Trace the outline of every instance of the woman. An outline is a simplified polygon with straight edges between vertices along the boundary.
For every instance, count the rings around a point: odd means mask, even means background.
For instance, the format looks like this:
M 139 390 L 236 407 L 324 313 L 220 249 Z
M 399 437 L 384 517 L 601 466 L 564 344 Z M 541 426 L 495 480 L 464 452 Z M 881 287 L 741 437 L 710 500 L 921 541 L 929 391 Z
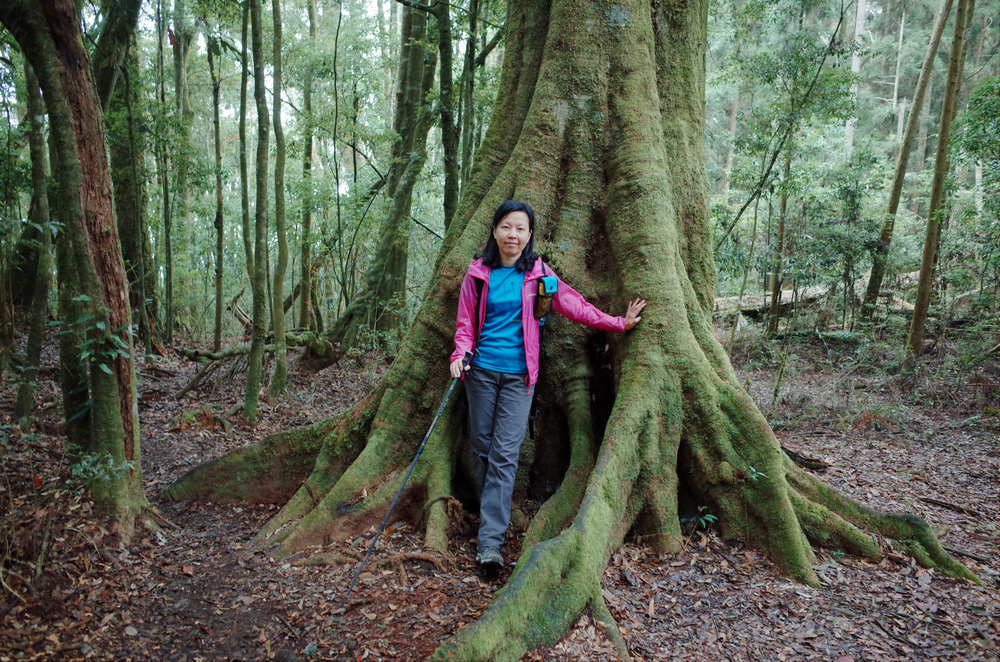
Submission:
M 538 372 L 540 327 L 534 311 L 539 278 L 556 275 L 533 251 L 534 212 L 527 203 L 507 200 L 494 213 L 491 234 L 483 252 L 471 263 L 461 286 L 455 337 L 455 350 L 451 357 L 450 371 L 453 378 L 462 377 L 464 356 L 473 355 L 465 382 L 470 414 L 470 443 L 476 466 L 476 488 L 480 496 L 480 523 L 476 562 L 486 569 L 498 569 L 504 565 L 500 550 L 510 518 L 510 505 L 520 446 L 523 440 Z M 597 309 L 566 284 L 557 280 L 557 288 L 552 300 L 552 309 L 573 321 L 608 331 L 623 332 L 634 327 L 646 302 L 640 299 L 630 303 L 625 317 L 613 317 Z

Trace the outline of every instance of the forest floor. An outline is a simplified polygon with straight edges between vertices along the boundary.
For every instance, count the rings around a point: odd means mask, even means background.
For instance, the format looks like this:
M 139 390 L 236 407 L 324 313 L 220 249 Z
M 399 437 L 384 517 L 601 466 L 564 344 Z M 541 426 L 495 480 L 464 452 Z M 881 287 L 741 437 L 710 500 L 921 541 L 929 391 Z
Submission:
M 877 564 L 818 549 L 815 568 L 823 586 L 814 588 L 792 582 L 759 552 L 733 540 L 720 540 L 710 528 L 689 530 L 682 552 L 664 555 L 630 542 L 613 555 L 603 579 L 603 593 L 636 660 L 970 661 L 1000 659 L 1000 529 L 996 365 L 981 373 L 963 374 L 946 341 L 927 360 L 925 373 L 904 384 L 881 368 L 877 349 L 813 339 L 775 348 L 746 345 L 733 359 L 784 446 L 830 465 L 819 475 L 848 495 L 876 508 L 920 513 L 987 586 L 981 587 L 921 568 L 900 551 Z M 61 434 L 55 356 L 45 355 L 48 363 L 39 380 L 41 426 L 24 435 L 9 420 L 15 385 L 0 382 L 0 662 L 12 660 L 398 660 L 423 661 L 443 639 L 481 614 L 507 574 L 491 581 L 476 573 L 473 538 L 461 537 L 448 558 L 423 555 L 419 533 L 403 522 L 389 527 L 345 610 L 340 600 L 358 564 L 312 565 L 319 556 L 307 553 L 277 562 L 246 545 L 278 506 L 263 504 L 237 506 L 205 502 L 163 504 L 160 511 L 170 525 L 140 535 L 130 547 L 109 544 L 109 533 L 93 520 L 80 469 L 70 471 Z M 377 357 L 357 357 L 314 376 L 292 374 L 287 398 L 272 406 L 263 401 L 261 421 L 252 428 L 241 415 L 223 415 L 242 399 L 242 375 L 218 374 L 182 399 L 175 395 L 195 374 L 197 364 L 163 357 L 141 368 L 142 465 L 149 499 L 194 465 L 270 434 L 341 412 L 370 389 L 385 367 Z M 616 660 L 614 649 L 586 615 L 559 644 L 525 654 L 526 661 Z M 374 531 L 326 550 L 360 559 Z M 516 531 L 502 551 L 515 558 L 520 540 Z

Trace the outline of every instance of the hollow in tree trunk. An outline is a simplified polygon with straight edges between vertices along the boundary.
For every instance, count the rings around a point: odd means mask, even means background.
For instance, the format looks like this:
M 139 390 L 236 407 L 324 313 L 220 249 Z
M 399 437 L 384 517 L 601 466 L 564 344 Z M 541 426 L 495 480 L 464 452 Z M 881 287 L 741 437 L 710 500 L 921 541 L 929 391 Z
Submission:
M 643 296 L 649 303 L 636 330 L 614 338 L 550 315 L 543 352 L 534 471 L 559 478 L 528 527 L 515 571 L 483 616 L 442 643 L 432 659 L 518 659 L 525 650 L 555 642 L 584 610 L 609 617 L 599 586 L 607 559 L 631 530 L 659 550 L 678 550 L 682 542 L 679 513 L 687 503 L 703 506 L 717 516 L 723 537 L 739 537 L 762 549 L 794 578 L 815 585 L 813 542 L 875 559 L 882 553 L 865 528 L 899 539 L 920 561 L 969 578 L 971 574 L 943 551 L 927 524 L 914 516 L 877 513 L 840 495 L 787 460 L 766 421 L 741 387 L 711 328 L 714 272 L 703 149 L 704 63 L 708 1 L 581 3 L 510 1 L 504 65 L 494 115 L 421 308 L 396 360 L 374 391 L 354 409 L 334 419 L 272 438 L 194 470 L 164 493 L 171 498 L 275 498 L 302 477 L 299 488 L 253 542 L 279 557 L 366 531 L 383 516 L 446 385 L 460 283 L 472 254 L 484 244 L 493 210 L 508 197 L 529 200 L 537 210 L 536 241 L 557 273 L 603 310 L 624 311 L 629 297 Z M 471 478 L 461 464 L 463 406 L 453 397 L 429 441 L 394 514 L 420 517 L 429 549 L 447 548 L 446 497 L 467 491 Z

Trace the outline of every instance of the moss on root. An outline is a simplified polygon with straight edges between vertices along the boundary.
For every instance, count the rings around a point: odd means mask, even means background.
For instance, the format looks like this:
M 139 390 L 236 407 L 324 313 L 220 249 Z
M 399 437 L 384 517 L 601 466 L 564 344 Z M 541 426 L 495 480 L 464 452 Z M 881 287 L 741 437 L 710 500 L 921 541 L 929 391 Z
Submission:
M 876 513 L 836 493 L 789 462 L 760 412 L 742 389 L 711 328 L 712 250 L 702 152 L 704 54 L 708 3 L 703 0 L 598 3 L 510 1 L 506 55 L 497 107 L 466 194 L 446 235 L 432 282 L 400 353 L 372 396 L 329 430 L 310 476 L 254 542 L 280 556 L 356 533 L 380 522 L 444 390 L 459 287 L 469 259 L 487 234 L 489 216 L 500 201 L 517 196 L 531 201 L 537 212 L 536 238 L 561 276 L 602 309 L 619 311 L 636 295 L 649 301 L 639 328 L 613 339 L 557 320 L 546 326 L 544 357 L 547 412 L 533 456 L 557 486 L 528 527 L 524 546 L 512 576 L 482 617 L 439 645 L 434 660 L 516 660 L 529 648 L 554 643 L 586 609 L 611 628 L 599 590 L 603 569 L 630 529 L 661 550 L 677 549 L 681 542 L 678 493 L 682 490 L 717 517 L 724 536 L 747 539 L 798 580 L 816 585 L 811 542 L 840 547 L 872 559 L 881 552 L 865 531 L 896 538 L 922 562 L 974 580 L 971 573 L 946 555 L 920 518 Z M 461 492 L 463 475 L 454 471 L 462 440 L 462 414 L 454 402 L 441 420 L 408 484 L 395 516 L 424 522 L 426 546 L 440 551 L 448 546 L 450 497 Z
M 328 419 L 309 426 L 269 436 L 260 442 L 244 447 L 217 459 L 199 465 L 159 493 L 157 499 L 161 501 L 176 501 L 202 499 L 224 502 L 279 503 L 286 501 L 313 469 L 323 441 L 336 424 L 336 419 Z

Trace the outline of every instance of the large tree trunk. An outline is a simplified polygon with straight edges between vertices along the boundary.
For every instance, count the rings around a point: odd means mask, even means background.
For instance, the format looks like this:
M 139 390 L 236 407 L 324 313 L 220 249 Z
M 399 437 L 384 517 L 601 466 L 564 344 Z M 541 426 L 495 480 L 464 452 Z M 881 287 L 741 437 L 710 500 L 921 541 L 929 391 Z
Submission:
M 133 532 L 136 519 L 148 507 L 141 481 L 139 427 L 128 289 L 115 223 L 110 176 L 102 114 L 74 3 L 70 0 L 22 0 L 0 4 L 0 22 L 13 34 L 38 77 L 49 115 L 52 138 L 52 170 L 60 195 L 52 202 L 53 217 L 61 223 L 65 255 L 73 263 L 86 317 L 65 322 L 85 334 L 89 356 L 74 347 L 74 357 L 62 356 L 61 361 L 85 362 L 89 367 L 91 401 L 88 433 L 83 451 L 99 466 L 105 467 L 108 476 L 91 481 L 89 486 L 99 509 L 110 518 L 112 529 L 127 539 Z
M 976 0 L 959 0 L 955 21 L 955 29 L 949 63 L 949 68 L 939 128 L 935 164 L 922 259 L 919 273 L 916 299 L 907 341 L 908 351 L 907 364 L 912 364 L 922 351 L 925 324 L 930 301 L 931 283 L 934 271 L 937 249 L 941 232 L 945 179 L 949 169 L 949 138 L 952 121 L 956 113 L 964 65 L 966 28 L 971 22 Z
M 876 513 L 838 495 L 788 461 L 765 420 L 742 389 L 711 328 L 714 270 L 703 147 L 704 65 L 708 1 L 589 3 L 510 1 L 504 66 L 494 116 L 417 318 L 396 360 L 373 393 L 353 410 L 305 434 L 316 460 L 312 472 L 254 542 L 280 556 L 367 530 L 383 516 L 447 382 L 459 286 L 471 255 L 483 244 L 495 206 L 511 197 L 530 200 L 537 210 L 536 240 L 559 274 L 604 310 L 624 310 L 628 297 L 641 295 L 650 302 L 636 331 L 613 337 L 550 316 L 543 356 L 535 469 L 561 480 L 528 526 L 519 562 L 508 583 L 481 618 L 442 644 L 433 659 L 518 659 L 526 649 L 554 642 L 585 609 L 608 617 L 599 586 L 606 561 L 631 529 L 659 550 L 678 550 L 683 542 L 678 513 L 688 504 L 703 505 L 718 517 L 723 536 L 743 538 L 765 551 L 795 578 L 816 585 L 810 541 L 878 559 L 880 551 L 864 527 L 904 540 L 921 561 L 967 577 L 971 573 L 948 557 L 920 518 Z M 427 547 L 442 550 L 448 545 L 444 497 L 467 490 L 471 478 L 459 463 L 464 407 L 454 397 L 430 438 L 395 514 L 423 517 Z M 255 499 L 258 485 L 272 486 L 276 467 L 303 459 L 283 446 L 288 437 L 273 438 L 196 471 L 167 491 L 174 496 L 220 499 L 237 487 L 232 477 L 242 473 L 241 493 Z
M 881 228 L 879 241 L 873 259 L 872 269 L 862 306 L 862 318 L 870 318 L 874 310 L 884 277 L 898 208 L 914 136 L 918 127 L 925 94 L 928 90 L 937 49 L 950 11 L 952 0 L 942 0 L 934 26 L 911 103 L 905 131 L 898 149 L 894 173 L 885 218 Z

